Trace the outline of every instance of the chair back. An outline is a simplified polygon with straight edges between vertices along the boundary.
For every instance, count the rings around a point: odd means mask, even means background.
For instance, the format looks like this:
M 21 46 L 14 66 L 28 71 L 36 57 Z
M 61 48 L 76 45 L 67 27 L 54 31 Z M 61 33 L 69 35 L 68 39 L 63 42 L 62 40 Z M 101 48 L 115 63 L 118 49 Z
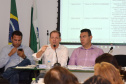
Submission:
M 114 57 L 115 57 L 117 61 L 119 66 L 125 67 L 126 65 L 126 55 L 114 55 Z

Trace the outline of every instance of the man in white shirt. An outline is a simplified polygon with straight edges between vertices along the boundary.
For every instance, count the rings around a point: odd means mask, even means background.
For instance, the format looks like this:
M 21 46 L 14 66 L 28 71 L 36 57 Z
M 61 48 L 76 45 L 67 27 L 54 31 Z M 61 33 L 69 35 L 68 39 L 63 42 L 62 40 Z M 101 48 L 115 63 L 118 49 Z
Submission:
M 37 61 L 42 59 L 42 63 L 45 64 L 49 63 L 47 62 L 50 61 L 52 65 L 52 66 L 58 61 L 59 64 L 60 62 L 61 66 L 66 66 L 67 65 L 68 55 L 68 49 L 64 46 L 59 44 L 59 43 L 61 40 L 61 35 L 59 31 L 55 30 L 50 33 L 50 38 L 49 39 L 50 43 L 51 44 L 42 46 L 38 52 L 34 54 L 33 55 Z

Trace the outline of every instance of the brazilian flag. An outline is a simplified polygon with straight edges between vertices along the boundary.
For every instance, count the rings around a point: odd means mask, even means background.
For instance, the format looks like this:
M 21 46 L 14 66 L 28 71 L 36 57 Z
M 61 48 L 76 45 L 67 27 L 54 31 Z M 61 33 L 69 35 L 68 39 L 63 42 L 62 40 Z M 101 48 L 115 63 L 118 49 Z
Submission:
M 9 29 L 9 35 L 8 44 L 9 44 L 13 43 L 11 41 L 11 36 L 13 32 L 13 31 L 17 31 L 18 30 L 19 31 L 18 16 L 17 15 L 16 3 L 15 0 L 11 0 L 11 5 L 10 16 Z

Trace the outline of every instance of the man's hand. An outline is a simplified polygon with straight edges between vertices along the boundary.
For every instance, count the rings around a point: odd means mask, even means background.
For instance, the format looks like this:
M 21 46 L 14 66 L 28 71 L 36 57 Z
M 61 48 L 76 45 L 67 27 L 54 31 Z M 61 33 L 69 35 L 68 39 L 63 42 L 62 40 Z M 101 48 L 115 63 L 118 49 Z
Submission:
M 19 56 L 24 59 L 26 57 L 24 53 L 24 50 L 20 51 L 19 49 L 17 52 L 18 56 Z
M 41 47 L 41 49 L 38 53 L 37 51 L 36 57 L 38 58 L 41 57 L 41 56 L 45 51 L 48 46 L 47 45 L 43 45 L 45 46 Z
M 15 52 L 16 54 L 17 48 L 14 47 L 10 52 L 10 53 L 7 55 L 12 56 Z
M 45 51 L 48 46 L 47 45 L 43 45 L 45 46 L 41 47 L 41 51 L 44 52 L 45 52 Z

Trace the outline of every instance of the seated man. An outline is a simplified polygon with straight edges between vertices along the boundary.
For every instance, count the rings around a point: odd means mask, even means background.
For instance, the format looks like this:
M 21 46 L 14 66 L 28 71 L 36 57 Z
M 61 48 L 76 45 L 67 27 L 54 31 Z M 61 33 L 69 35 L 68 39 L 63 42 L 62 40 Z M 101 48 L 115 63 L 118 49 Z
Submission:
M 58 61 L 59 64 L 60 62 L 61 66 L 66 66 L 67 65 L 68 55 L 68 49 L 64 46 L 59 44 L 59 43 L 61 40 L 61 35 L 59 31 L 54 30 L 54 32 L 53 30 L 50 34 L 50 40 L 49 38 L 50 44 L 49 45 L 45 45 L 42 47 L 41 48 L 37 53 L 33 54 L 33 56 L 34 56 L 36 60 L 41 60 L 41 58 L 43 62 L 41 63 L 46 64 L 49 62 L 47 61 L 50 61 L 52 66 Z
M 52 66 L 54 66 L 54 64 L 58 62 L 59 64 L 60 62 L 61 66 L 66 66 L 67 65 L 68 55 L 68 49 L 64 46 L 59 44 L 59 43 L 61 40 L 60 36 L 61 38 L 61 33 L 58 31 L 55 30 L 51 32 L 50 35 L 50 40 L 49 38 L 50 44 L 49 45 L 45 45 L 42 47 L 41 48 L 37 53 L 33 54 L 33 56 L 34 56 L 36 60 L 41 60 L 41 58 L 43 62 L 42 63 L 47 65 L 48 61 L 50 61 Z M 39 78 L 43 78 L 45 74 L 46 73 L 42 73 L 36 78 L 38 81 Z
M 11 38 L 12 44 L 13 45 L 8 45 L 3 48 L 0 53 L 0 68 L 5 67 L 4 73 L 0 76 L 2 77 L 9 80 L 10 82 L 10 84 L 18 84 L 19 78 L 20 75 L 24 75 L 23 77 L 26 77 L 26 75 L 30 75 L 29 74 L 27 71 L 26 74 L 24 70 L 17 70 L 12 67 L 19 66 L 24 66 L 32 64 L 35 64 L 35 60 L 34 62 L 32 55 L 33 54 L 32 50 L 28 47 L 25 46 L 21 44 L 22 42 L 22 36 L 23 36 L 21 32 L 19 31 L 14 31 L 12 34 Z M 25 73 L 25 75 L 24 74 L 22 73 Z
M 94 46 L 91 44 L 92 36 L 91 31 L 88 29 L 82 29 L 81 32 L 80 36 L 80 40 L 82 45 L 82 47 L 80 47 L 74 50 L 70 58 L 69 65 L 74 65 L 89 66 L 94 66 L 95 64 L 95 59 L 102 54 L 103 54 L 103 50 Z

